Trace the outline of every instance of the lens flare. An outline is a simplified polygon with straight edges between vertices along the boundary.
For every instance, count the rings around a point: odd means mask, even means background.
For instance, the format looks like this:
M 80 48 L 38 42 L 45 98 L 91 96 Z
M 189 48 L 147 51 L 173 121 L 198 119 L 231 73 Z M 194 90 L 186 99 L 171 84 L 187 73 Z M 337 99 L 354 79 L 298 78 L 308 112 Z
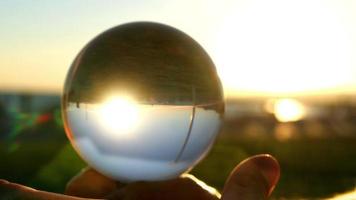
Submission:
M 305 117 L 306 111 L 304 105 L 298 101 L 294 99 L 278 99 L 280 100 L 276 100 L 274 104 L 274 114 L 278 121 L 283 122 L 291 122 L 300 120 Z

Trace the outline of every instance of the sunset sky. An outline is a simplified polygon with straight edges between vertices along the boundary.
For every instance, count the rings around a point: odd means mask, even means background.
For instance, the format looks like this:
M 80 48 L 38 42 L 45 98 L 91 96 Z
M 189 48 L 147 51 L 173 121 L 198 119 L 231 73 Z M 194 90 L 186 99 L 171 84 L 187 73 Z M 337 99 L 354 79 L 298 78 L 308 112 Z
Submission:
M 220 1 L 216 0 L 174 1 L 153 0 L 149 1 L 96 1 L 92 0 L 74 1 L 28 1 L 2 0 L 0 4 L 0 90 L 42 91 L 60 93 L 66 73 L 72 61 L 81 48 L 95 36 L 113 26 L 132 21 L 154 21 L 164 23 L 175 27 L 190 35 L 202 45 L 214 60 L 227 95 L 232 96 L 257 95 L 326 94 L 356 94 L 356 2 L 351 0 L 242 0 Z

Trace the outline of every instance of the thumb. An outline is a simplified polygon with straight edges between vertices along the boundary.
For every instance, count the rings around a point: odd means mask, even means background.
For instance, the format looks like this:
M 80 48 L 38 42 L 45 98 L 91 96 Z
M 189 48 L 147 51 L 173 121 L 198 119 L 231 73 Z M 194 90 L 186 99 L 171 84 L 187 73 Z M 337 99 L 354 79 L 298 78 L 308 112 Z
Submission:
M 263 155 L 257 155 L 249 158 L 243 161 L 233 170 L 225 184 L 222 196 L 222 200 L 247 199 L 267 199 L 272 192 L 279 179 L 280 173 L 280 168 L 277 160 L 273 157 L 264 153 Z

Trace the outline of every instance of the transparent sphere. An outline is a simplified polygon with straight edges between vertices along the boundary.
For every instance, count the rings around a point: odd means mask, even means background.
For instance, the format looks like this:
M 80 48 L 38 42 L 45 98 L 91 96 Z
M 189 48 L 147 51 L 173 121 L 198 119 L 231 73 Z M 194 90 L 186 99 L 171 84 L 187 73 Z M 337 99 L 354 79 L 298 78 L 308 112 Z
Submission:
M 62 109 L 67 135 L 75 149 L 88 164 L 100 172 L 112 178 L 125 182 L 141 180 L 163 180 L 176 177 L 183 173 L 188 171 L 201 160 L 211 147 L 220 128 L 224 107 L 222 88 L 213 63 L 201 46 L 186 34 L 174 28 L 162 24 L 147 22 L 136 22 L 117 26 L 101 34 L 88 43 L 76 57 L 67 75 L 62 100 Z

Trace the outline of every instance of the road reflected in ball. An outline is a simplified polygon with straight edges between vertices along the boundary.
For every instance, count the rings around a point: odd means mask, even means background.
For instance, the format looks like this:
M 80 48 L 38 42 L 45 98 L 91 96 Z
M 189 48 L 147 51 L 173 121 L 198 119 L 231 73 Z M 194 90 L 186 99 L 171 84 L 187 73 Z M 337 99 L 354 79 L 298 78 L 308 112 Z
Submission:
M 176 177 L 183 173 L 188 171 L 202 159 L 211 147 L 220 128 L 224 107 L 222 87 L 213 62 L 201 46 L 186 34 L 176 29 L 166 25 L 149 22 L 136 22 L 117 26 L 99 35 L 86 45 L 76 57 L 67 75 L 62 100 L 62 111 L 67 135 L 75 149 L 88 164 L 100 172 L 114 179 L 126 182 L 141 180 L 163 180 Z

